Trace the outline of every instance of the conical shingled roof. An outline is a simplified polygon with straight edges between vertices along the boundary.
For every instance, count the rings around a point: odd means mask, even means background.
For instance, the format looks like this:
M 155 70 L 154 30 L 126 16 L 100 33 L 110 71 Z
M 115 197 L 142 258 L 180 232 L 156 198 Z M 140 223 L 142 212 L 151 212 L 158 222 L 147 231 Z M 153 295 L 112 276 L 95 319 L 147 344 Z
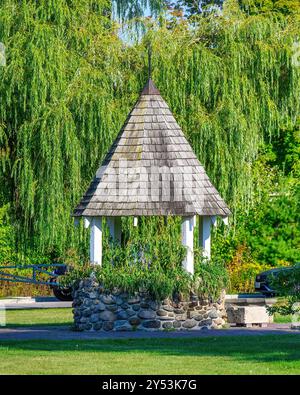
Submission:
M 209 179 L 203 167 L 198 160 L 182 131 L 152 80 L 149 80 L 142 92 L 140 97 L 127 119 L 118 136 L 105 158 L 89 188 L 74 212 L 73 216 L 121 216 L 176 215 L 187 216 L 196 214 L 201 215 L 216 215 L 225 216 L 229 215 L 230 211 Z

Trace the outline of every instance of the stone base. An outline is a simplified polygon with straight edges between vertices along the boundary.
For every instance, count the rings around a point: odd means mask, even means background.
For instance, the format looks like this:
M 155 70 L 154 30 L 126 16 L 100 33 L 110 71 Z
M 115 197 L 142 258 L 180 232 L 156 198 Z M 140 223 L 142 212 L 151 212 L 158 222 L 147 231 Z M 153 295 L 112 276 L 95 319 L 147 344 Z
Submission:
M 74 292 L 73 308 L 74 320 L 74 329 L 81 331 L 121 331 L 144 330 L 190 330 L 215 329 L 222 328 L 225 323 L 224 293 L 215 304 L 206 300 L 199 300 L 194 296 L 188 301 L 184 301 L 166 300 L 158 302 L 153 300 L 146 294 L 141 292 L 137 293 L 133 296 L 117 291 L 110 293 L 106 293 L 101 286 L 92 279 L 85 279 L 80 282 L 78 287 Z
M 267 311 L 265 306 L 258 306 L 252 305 L 254 306 L 233 306 L 227 307 L 227 311 L 228 323 L 235 323 L 236 325 L 249 327 L 253 325 L 265 326 L 269 323 L 273 322 L 273 317 L 268 315 Z

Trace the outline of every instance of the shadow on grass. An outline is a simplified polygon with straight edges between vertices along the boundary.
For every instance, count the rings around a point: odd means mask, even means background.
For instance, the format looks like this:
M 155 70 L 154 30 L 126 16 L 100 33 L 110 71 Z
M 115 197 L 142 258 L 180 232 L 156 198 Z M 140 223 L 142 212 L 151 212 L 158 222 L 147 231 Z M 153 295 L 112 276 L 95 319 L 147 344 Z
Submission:
M 31 324 L 30 323 L 26 324 L 12 324 L 8 323 L 5 327 L 5 328 L 14 329 L 24 328 L 25 329 L 38 330 L 42 328 L 49 328 L 49 329 L 57 327 L 63 328 L 61 327 L 71 328 L 73 324 L 72 322 L 65 322 L 63 323 L 47 323 Z M 1 327 L 0 330 L 1 332 Z
M 92 340 L 64 340 L 62 341 L 50 340 L 11 341 L 11 340 L 0 341 L 0 348 L 19 351 L 38 351 L 75 352 L 94 353 L 121 353 L 132 354 L 141 353 L 141 355 L 155 356 L 198 357 L 196 356 L 225 357 L 230 357 L 240 361 L 257 362 L 299 362 L 299 370 L 300 368 L 300 335 L 285 335 L 249 336 L 237 336 L 194 338 L 185 338 L 170 339 L 164 338 L 114 339 Z

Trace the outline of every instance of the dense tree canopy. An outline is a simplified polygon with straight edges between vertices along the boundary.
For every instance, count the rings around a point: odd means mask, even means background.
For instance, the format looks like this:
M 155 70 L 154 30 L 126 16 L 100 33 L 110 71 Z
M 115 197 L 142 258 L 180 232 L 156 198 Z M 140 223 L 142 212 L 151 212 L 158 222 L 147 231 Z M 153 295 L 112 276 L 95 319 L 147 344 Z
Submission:
M 75 230 L 70 214 L 89 183 L 101 160 L 117 134 L 147 77 L 146 48 L 148 41 L 153 41 L 153 78 L 170 107 L 212 180 L 233 211 L 232 229 L 242 226 L 240 243 L 245 234 L 244 229 L 255 229 L 255 224 L 247 225 L 247 214 L 261 201 L 268 205 L 268 197 L 282 177 L 289 177 L 294 186 L 295 170 L 299 164 L 295 150 L 299 125 L 300 87 L 299 68 L 292 63 L 293 45 L 299 32 L 297 19 L 259 15 L 249 16 L 225 3 L 223 14 L 218 16 L 199 16 L 200 23 L 191 30 L 186 20 L 179 20 L 170 26 L 169 20 L 162 17 L 140 43 L 128 45 L 120 40 L 110 16 L 110 2 L 103 0 L 63 1 L 57 2 L 25 0 L 21 4 L 15 0 L 0 0 L 0 41 L 6 45 L 6 67 L 0 67 L 0 180 L 0 205 L 10 204 L 10 221 L 16 230 L 18 248 L 31 248 L 44 253 L 61 255 L 70 247 L 79 248 L 85 234 L 82 228 Z M 276 148 L 282 138 L 287 149 L 283 156 Z M 272 186 L 268 184 L 269 174 L 261 169 L 275 173 Z M 265 159 L 269 144 L 274 155 Z M 264 251 L 259 259 L 268 260 Z M 261 233 L 263 238 L 268 230 L 264 229 Z M 257 213 L 256 218 L 261 218 L 262 213 Z
M 300 13 L 300 4 L 298 0 L 240 0 L 240 4 L 245 11 L 251 14 L 255 14 L 268 12 L 272 12 L 281 13 L 285 15 L 295 14 Z

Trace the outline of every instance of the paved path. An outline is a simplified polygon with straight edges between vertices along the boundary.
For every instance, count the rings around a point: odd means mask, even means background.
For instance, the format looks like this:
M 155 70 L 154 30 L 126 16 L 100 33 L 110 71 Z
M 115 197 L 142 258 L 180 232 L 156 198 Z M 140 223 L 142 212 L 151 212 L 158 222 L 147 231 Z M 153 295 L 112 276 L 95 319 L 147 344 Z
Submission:
M 279 335 L 293 334 L 300 335 L 300 330 L 291 330 L 289 324 L 271 324 L 266 328 L 237 328 L 233 327 L 228 329 L 216 330 L 187 331 L 173 332 L 156 331 L 146 332 L 77 332 L 71 331 L 68 326 L 54 326 L 44 327 L 40 326 L 11 328 L 0 328 L 0 342 L 3 340 L 75 340 L 106 339 L 159 338 L 195 338 L 228 336 L 261 335 L 261 336 L 275 334 Z
M 30 309 L 61 308 L 68 308 L 72 307 L 72 302 L 63 302 L 54 297 L 48 296 L 46 297 L 38 297 L 34 298 L 26 297 L 18 297 L 12 298 L 0 299 L 0 308 L 3 304 L 7 310 L 16 310 L 20 309 L 24 310 Z M 256 293 L 254 294 L 249 294 L 227 295 L 226 298 L 227 300 L 233 303 L 237 301 L 247 300 L 258 301 L 265 299 L 263 295 Z
M 10 310 L 40 309 L 55 308 L 68 308 L 72 307 L 72 302 L 66 302 L 60 301 L 54 297 L 39 297 L 35 298 L 20 298 L 0 299 L 0 307 L 5 305 L 5 309 Z

